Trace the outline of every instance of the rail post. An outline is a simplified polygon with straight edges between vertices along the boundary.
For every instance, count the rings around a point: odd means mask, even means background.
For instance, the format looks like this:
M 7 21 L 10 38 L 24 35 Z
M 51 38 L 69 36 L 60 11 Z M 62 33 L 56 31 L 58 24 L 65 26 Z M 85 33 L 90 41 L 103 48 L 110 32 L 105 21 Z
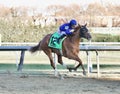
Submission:
M 89 53 L 90 52 L 86 51 L 87 57 L 87 68 L 88 78 L 89 76 L 90 70 L 89 72 L 90 68 L 89 65 L 90 67 L 90 60 Z
M 19 64 L 18 65 L 18 69 L 16 70 L 21 71 L 22 71 L 24 58 L 25 52 L 26 51 L 21 51 L 21 55 Z
M 97 49 L 96 51 L 96 56 L 97 68 L 97 76 L 99 79 L 100 75 L 100 70 L 99 59 L 99 55 Z
M 1 33 L 0 35 L 0 47 L 1 45 Z
M 55 67 L 54 75 L 57 76 L 58 75 L 57 68 L 57 55 L 54 53 L 53 59 Z
M 92 65 L 90 52 L 88 52 L 89 54 L 89 72 L 92 73 Z M 91 46 L 91 39 L 89 42 L 89 46 Z

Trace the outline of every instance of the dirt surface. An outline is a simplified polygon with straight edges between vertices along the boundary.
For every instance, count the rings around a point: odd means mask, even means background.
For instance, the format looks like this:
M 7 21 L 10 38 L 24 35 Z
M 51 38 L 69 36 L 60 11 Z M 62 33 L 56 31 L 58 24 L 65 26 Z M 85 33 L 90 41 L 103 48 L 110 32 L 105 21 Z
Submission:
M 0 94 L 120 94 L 120 79 L 110 79 L 104 78 L 106 79 L 89 78 L 81 76 L 64 76 L 64 79 L 63 79 L 60 77 L 56 77 L 52 74 L 53 75 L 23 75 L 13 74 L 7 73 L 9 74 L 0 74 Z

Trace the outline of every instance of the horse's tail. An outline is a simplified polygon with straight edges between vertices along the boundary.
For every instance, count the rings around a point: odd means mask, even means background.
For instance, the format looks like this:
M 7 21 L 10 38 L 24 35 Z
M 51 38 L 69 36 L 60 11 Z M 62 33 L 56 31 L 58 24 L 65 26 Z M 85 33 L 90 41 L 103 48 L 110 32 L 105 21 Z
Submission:
M 37 51 L 41 49 L 40 48 L 41 40 L 37 45 L 30 48 L 29 50 L 32 54 L 33 53 Z

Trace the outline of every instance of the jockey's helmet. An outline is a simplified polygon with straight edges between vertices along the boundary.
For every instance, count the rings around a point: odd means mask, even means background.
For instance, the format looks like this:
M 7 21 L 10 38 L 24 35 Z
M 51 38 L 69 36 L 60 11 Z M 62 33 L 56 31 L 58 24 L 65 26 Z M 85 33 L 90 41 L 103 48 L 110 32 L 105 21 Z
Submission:
M 77 25 L 77 21 L 73 19 L 70 21 L 70 25 L 72 26 Z

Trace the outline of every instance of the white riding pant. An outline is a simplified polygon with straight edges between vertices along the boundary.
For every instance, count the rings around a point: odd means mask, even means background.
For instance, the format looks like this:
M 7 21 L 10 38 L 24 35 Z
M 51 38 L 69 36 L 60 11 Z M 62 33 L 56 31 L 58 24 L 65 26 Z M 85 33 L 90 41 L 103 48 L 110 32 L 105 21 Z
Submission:
M 59 31 L 58 29 L 58 33 L 59 33 L 61 37 L 61 35 L 65 35 L 67 34 L 63 31 Z

